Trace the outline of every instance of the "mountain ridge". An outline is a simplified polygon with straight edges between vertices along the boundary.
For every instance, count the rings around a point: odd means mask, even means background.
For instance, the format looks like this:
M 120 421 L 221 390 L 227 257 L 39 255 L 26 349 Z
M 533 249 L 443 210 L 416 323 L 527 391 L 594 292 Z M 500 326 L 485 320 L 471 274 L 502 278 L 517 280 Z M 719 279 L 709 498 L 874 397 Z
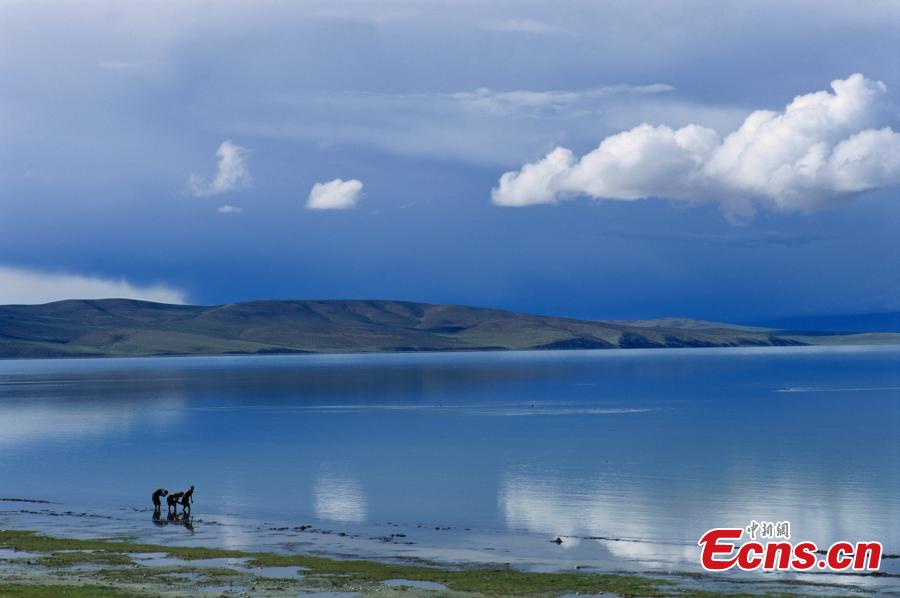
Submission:
M 55 357 L 99 357 L 302 353 L 522 350 L 765 346 L 900 342 L 900 334 L 841 334 L 789 333 L 771 328 L 743 326 L 683 318 L 660 318 L 652 320 L 583 320 L 461 305 L 389 300 L 260 300 L 208 306 L 164 304 L 128 299 L 64 300 L 40 305 L 0 305 L 0 358 Z

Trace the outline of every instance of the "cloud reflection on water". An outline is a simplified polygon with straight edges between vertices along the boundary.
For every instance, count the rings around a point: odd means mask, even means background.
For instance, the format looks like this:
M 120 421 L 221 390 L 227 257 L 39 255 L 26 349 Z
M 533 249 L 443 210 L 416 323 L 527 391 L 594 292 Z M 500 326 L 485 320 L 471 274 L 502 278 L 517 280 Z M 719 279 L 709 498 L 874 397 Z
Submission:
M 548 538 L 563 537 L 562 549 L 573 549 L 587 541 L 596 542 L 616 557 L 640 561 L 643 566 L 660 567 L 677 563 L 696 565 L 699 555 L 695 542 L 707 527 L 744 526 L 751 520 L 789 520 L 795 537 L 812 540 L 824 547 L 839 539 L 882 541 L 888 553 L 896 548 L 896 539 L 900 537 L 900 513 L 893 512 L 888 499 L 868 494 L 863 485 L 838 487 L 827 479 L 818 479 L 815 473 L 793 471 L 790 467 L 773 465 L 760 471 L 769 481 L 752 474 L 723 479 L 716 492 L 685 494 L 670 481 L 657 479 L 616 480 L 614 486 L 598 479 L 588 481 L 567 479 L 561 475 L 520 471 L 507 472 L 501 479 L 498 490 L 498 506 L 508 528 L 542 534 Z
M 321 475 L 316 480 L 314 486 L 314 507 L 316 516 L 322 519 L 346 523 L 361 523 L 365 521 L 367 514 L 367 500 L 365 492 L 360 482 L 349 477 L 337 475 L 329 472 Z
M 657 536 L 654 529 L 653 511 L 648 508 L 646 497 L 636 492 L 625 493 L 608 488 L 598 481 L 585 484 L 548 476 L 534 476 L 519 472 L 507 474 L 501 481 L 498 499 L 500 509 L 509 528 L 542 534 L 550 538 L 563 537 L 562 549 L 572 549 L 587 541 L 597 542 L 617 557 L 642 560 L 649 566 L 668 561 L 696 560 L 696 547 L 649 540 Z
M 9 448 L 41 441 L 70 441 L 74 439 L 122 434 L 141 426 L 170 426 L 184 417 L 181 411 L 185 401 L 180 394 L 170 393 L 157 397 L 152 405 L 129 400 L 113 401 L 34 400 L 10 402 L 0 402 L 0 447 Z

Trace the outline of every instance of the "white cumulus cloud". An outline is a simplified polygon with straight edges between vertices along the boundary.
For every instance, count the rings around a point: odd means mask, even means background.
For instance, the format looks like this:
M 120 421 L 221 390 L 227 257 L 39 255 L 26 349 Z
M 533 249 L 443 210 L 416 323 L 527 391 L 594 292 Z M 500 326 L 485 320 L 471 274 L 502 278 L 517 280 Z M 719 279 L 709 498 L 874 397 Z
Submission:
M 185 304 L 187 295 L 180 290 L 163 285 L 147 286 L 135 286 L 122 279 L 116 280 L 61 273 L 47 273 L 18 268 L 0 266 L 0 304 L 38 304 L 68 299 L 84 299 L 125 298 L 166 303 Z
M 216 152 L 218 159 L 216 175 L 210 180 L 198 175 L 190 175 L 188 182 L 188 191 L 196 197 L 204 197 L 213 196 L 249 186 L 252 181 L 247 164 L 247 149 L 234 143 L 230 140 L 224 140 Z
M 315 184 L 310 191 L 306 204 L 307 209 L 320 210 L 341 210 L 355 207 L 360 199 L 363 186 L 361 181 L 354 179 L 345 181 L 339 178 L 328 182 Z
M 713 129 L 693 124 L 676 129 L 645 124 L 605 138 L 596 149 L 579 158 L 571 151 L 559 146 L 542 159 L 502 175 L 492 194 L 493 203 L 504 206 L 524 206 L 556 202 L 581 196 L 598 199 L 631 201 L 651 197 L 690 200 L 719 201 L 728 215 L 752 213 L 755 205 L 778 211 L 810 211 L 857 193 L 900 184 L 900 135 L 889 127 L 893 117 L 885 84 L 856 74 L 831 83 L 832 90 L 798 96 L 781 112 L 758 110 L 751 113 L 739 128 L 723 138 Z

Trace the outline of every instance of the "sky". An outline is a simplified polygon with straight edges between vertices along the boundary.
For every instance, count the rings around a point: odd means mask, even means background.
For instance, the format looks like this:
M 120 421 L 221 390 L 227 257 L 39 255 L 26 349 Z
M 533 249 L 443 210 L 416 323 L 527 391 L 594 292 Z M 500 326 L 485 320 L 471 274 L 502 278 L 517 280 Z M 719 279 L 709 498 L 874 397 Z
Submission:
M 256 299 L 394 299 L 476 305 L 588 318 L 690 317 L 748 322 L 787 316 L 900 310 L 900 2 L 886 0 L 830 1 L 458 1 L 51 2 L 6 0 L 0 4 L 0 303 L 38 303 L 66 298 L 129 297 L 158 301 L 217 304 Z

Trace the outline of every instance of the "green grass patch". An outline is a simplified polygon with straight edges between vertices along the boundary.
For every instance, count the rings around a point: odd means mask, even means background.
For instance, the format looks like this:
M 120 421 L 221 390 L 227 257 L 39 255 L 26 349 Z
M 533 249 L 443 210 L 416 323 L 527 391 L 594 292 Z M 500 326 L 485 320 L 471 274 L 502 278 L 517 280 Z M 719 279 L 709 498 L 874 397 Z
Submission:
M 130 565 L 134 563 L 129 556 L 118 553 L 101 551 L 96 552 L 76 551 L 70 552 L 55 552 L 38 560 L 38 564 L 48 567 L 66 567 L 79 564 L 122 565 Z
M 442 580 L 437 580 L 453 590 L 501 595 L 547 594 L 565 592 L 610 593 L 620 596 L 665 596 L 663 588 L 669 583 L 638 576 L 609 574 L 575 573 L 534 573 L 498 570 L 472 570 L 470 571 L 453 571 Z
M 126 554 L 139 553 L 165 553 L 184 560 L 193 560 L 214 558 L 247 557 L 248 553 L 238 551 L 200 547 L 184 547 L 152 545 L 119 540 L 61 538 L 39 535 L 31 531 L 15 530 L 0 530 L 0 547 L 30 552 L 45 553 L 52 553 L 60 551 L 100 551 Z
M 196 581 L 188 577 L 180 577 L 178 574 L 193 573 L 192 569 L 186 569 L 178 567 L 143 567 L 138 566 L 134 567 L 102 569 L 96 573 L 97 577 L 106 582 L 124 584 L 190 584 Z
M 663 588 L 672 582 L 633 575 L 582 573 L 545 573 L 525 572 L 507 568 L 483 568 L 449 569 L 422 566 L 393 564 L 364 560 L 339 560 L 303 555 L 284 555 L 265 553 L 256 556 L 247 563 L 252 566 L 297 566 L 306 568 L 304 576 L 330 575 L 335 586 L 348 585 L 361 582 L 377 582 L 397 578 L 440 583 L 455 591 L 502 595 L 528 595 L 573 592 L 613 593 L 622 596 L 663 596 Z
M 134 594 L 110 587 L 95 585 L 28 584 L 12 583 L 0 583 L 0 595 L 24 598 L 55 598 L 59 597 L 70 598 L 119 598 L 135 596 Z
M 51 553 L 46 559 L 77 559 L 81 558 L 104 559 L 129 558 L 125 555 L 136 553 L 163 553 L 185 560 L 216 558 L 247 558 L 249 565 L 262 567 L 297 566 L 307 568 L 304 574 L 307 580 L 315 576 L 338 587 L 397 578 L 442 583 L 451 590 L 494 595 L 540 595 L 573 592 L 612 593 L 621 596 L 663 596 L 671 586 L 672 582 L 633 575 L 603 574 L 575 572 L 557 573 L 540 573 L 519 571 L 509 568 L 482 568 L 450 569 L 425 566 L 386 563 L 367 560 L 341 560 L 305 555 L 289 555 L 198 547 L 175 547 L 136 543 L 118 540 L 57 538 L 39 535 L 28 531 L 0 530 L 0 547 L 39 553 Z M 173 573 L 188 573 L 203 577 L 205 581 L 227 583 L 241 576 L 240 572 L 224 568 L 178 568 L 121 567 L 101 570 L 98 574 L 101 578 L 122 583 L 138 583 L 164 580 L 175 581 Z M 67 556 L 66 551 L 80 551 L 78 556 Z
M 167 584 L 192 584 L 196 583 L 209 584 L 225 584 L 237 581 L 253 581 L 252 576 L 232 569 L 220 567 L 146 567 L 136 566 L 125 568 L 111 568 L 103 569 L 97 572 L 98 577 L 111 583 L 138 584 L 158 583 Z

